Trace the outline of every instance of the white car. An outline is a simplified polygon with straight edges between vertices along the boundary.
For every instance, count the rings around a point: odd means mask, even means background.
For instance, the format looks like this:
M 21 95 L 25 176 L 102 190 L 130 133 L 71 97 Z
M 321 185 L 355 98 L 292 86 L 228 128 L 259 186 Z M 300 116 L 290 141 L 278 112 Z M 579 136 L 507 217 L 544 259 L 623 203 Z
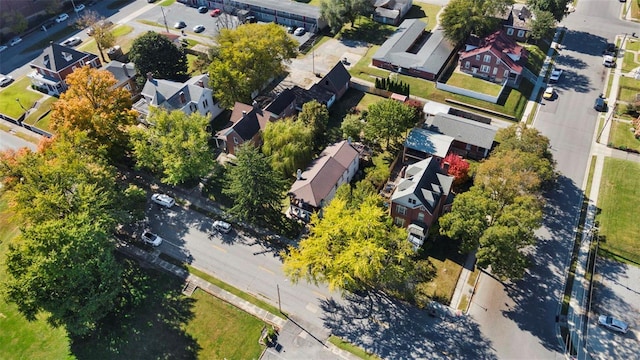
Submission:
M 305 28 L 301 27 L 297 27 L 299 28 L 295 29 L 294 34 L 296 36 L 300 36 L 305 34 L 306 32 Z
M 146 243 L 157 247 L 158 246 L 163 242 L 163 239 L 157 235 L 149 231 L 144 231 L 141 236 L 142 240 Z
M 82 41 L 79 37 L 75 36 L 76 37 L 72 37 L 60 43 L 61 45 L 70 47 L 75 46 L 81 43 Z
M 54 20 L 58 23 L 60 23 L 66 21 L 69 17 L 69 15 L 65 13 L 58 15 L 58 17 Z
M 85 5 L 83 4 L 79 4 L 81 5 L 78 5 L 74 8 L 75 12 L 79 12 L 85 9 Z
M 629 329 L 629 325 L 622 321 L 609 316 L 604 315 L 600 315 L 598 321 L 599 325 L 600 325 L 614 331 L 626 334 Z
M 22 38 L 18 37 L 15 37 L 11 39 L 9 43 L 10 46 L 14 46 L 20 43 L 21 41 L 22 43 Z
M 549 80 L 553 82 L 557 82 L 564 71 L 561 69 L 554 68 L 551 73 Z
M 13 78 L 12 77 L 8 75 L 4 75 L 0 74 L 0 87 L 4 87 L 10 84 L 13 80 Z
M 196 33 L 200 33 L 204 31 L 205 31 L 205 27 L 202 25 L 197 25 L 193 27 L 193 31 Z
M 5 45 L 0 45 L 0 53 L 7 49 L 8 47 Z
M 156 193 L 152 195 L 151 200 L 157 204 L 158 204 L 167 208 L 171 208 L 175 204 L 175 200 L 171 197 L 165 194 Z
M 231 224 L 228 223 L 224 221 L 218 220 L 213 223 L 213 227 L 219 231 L 223 232 L 224 233 L 229 233 L 231 230 Z

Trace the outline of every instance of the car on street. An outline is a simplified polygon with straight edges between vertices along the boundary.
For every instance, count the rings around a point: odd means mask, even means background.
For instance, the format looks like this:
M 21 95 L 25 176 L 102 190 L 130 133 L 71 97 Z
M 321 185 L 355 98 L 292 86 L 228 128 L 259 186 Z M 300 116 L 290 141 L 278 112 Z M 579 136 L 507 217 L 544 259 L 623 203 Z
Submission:
M 163 241 L 163 239 L 159 236 L 149 231 L 144 231 L 141 236 L 142 240 L 146 243 L 156 247 L 160 245 Z
M 10 46 L 14 46 L 22 42 L 22 38 L 20 37 L 15 37 L 11 39 L 9 43 Z
M 295 29 L 293 26 L 289 26 L 285 29 L 287 29 L 287 33 L 292 34 L 294 33 Z
M 0 45 L 0 53 L 4 51 L 8 48 L 6 45 Z
M 257 18 L 254 16 L 247 16 L 244 20 L 243 22 L 244 24 L 251 23 L 257 23 Z
M 12 77 L 8 75 L 4 75 L 0 74 L 0 87 L 5 87 L 9 85 L 13 80 L 13 78 Z
M 55 20 L 58 24 L 59 23 L 66 21 L 69 17 L 69 15 L 65 13 L 58 15 Z
M 219 231 L 225 233 L 229 233 L 231 230 L 231 224 L 224 221 L 218 220 L 217 220 L 213 223 L 213 227 Z
M 197 7 L 199 8 L 197 9 L 199 13 L 203 14 L 208 12 L 208 7 L 204 6 L 199 6 L 201 7 Z
M 554 92 L 555 92 L 553 87 L 552 86 L 548 86 L 542 96 L 544 99 L 551 100 L 554 96 Z
M 193 31 L 196 33 L 200 33 L 204 31 L 205 29 L 206 28 L 202 25 L 196 25 L 195 27 L 194 25 Z
M 74 9 L 76 13 L 79 12 L 83 11 L 85 9 L 85 5 L 83 4 L 79 4 L 81 5 L 77 5 Z
M 615 65 L 615 57 L 611 55 L 604 55 L 603 58 L 603 65 L 606 67 L 614 67 Z
M 607 111 L 607 103 L 602 93 L 598 98 L 596 98 L 594 105 L 594 109 L 599 112 L 603 112 Z
M 75 36 L 70 38 L 69 38 L 60 43 L 61 45 L 70 47 L 75 46 L 81 43 L 82 41 L 79 37 Z
M 216 9 L 211 10 L 210 15 L 212 17 L 216 17 L 220 15 L 221 13 L 221 9 L 216 8 Z
M 613 317 L 604 315 L 600 315 L 598 319 L 598 324 L 615 332 L 619 332 L 625 334 L 629 331 L 629 325 L 626 323 Z
M 552 71 L 550 76 L 549 79 L 552 82 L 557 82 L 562 74 L 564 70 L 555 68 Z
M 296 36 L 301 36 L 305 34 L 306 32 L 305 28 L 301 27 L 297 27 L 299 28 L 295 29 L 294 34 Z
M 186 28 L 187 25 L 186 24 L 184 21 L 179 21 L 175 23 L 174 26 L 175 29 L 181 29 Z
M 175 204 L 175 200 L 171 197 L 169 195 L 158 193 L 154 193 L 151 197 L 152 202 L 165 207 L 167 208 L 171 208 Z
M 604 51 L 603 50 L 603 55 L 610 55 L 615 57 L 618 53 L 618 48 L 615 44 L 611 43 L 608 43 Z

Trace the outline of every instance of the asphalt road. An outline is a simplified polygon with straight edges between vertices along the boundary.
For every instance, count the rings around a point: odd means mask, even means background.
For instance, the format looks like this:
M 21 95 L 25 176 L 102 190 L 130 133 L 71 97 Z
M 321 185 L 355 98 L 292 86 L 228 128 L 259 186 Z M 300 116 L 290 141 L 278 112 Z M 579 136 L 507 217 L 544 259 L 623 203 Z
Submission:
M 547 203 L 543 227 L 537 233 L 540 240 L 531 253 L 533 263 L 523 280 L 510 284 L 504 284 L 484 274 L 480 279 L 469 313 L 477 320 L 484 335 L 499 358 L 512 359 L 559 359 L 564 357 L 556 322 L 565 283 L 567 269 L 575 228 L 577 224 L 582 196 L 582 188 L 598 115 L 593 108 L 594 99 L 604 90 L 605 73 L 601 61 L 601 55 L 606 43 L 612 41 L 616 35 L 628 32 L 636 24 L 618 21 L 620 2 L 614 1 L 581 0 L 576 11 L 569 15 L 562 23 L 568 30 L 563 41 L 564 46 L 555 62 L 566 71 L 556 86 L 558 95 L 553 101 L 542 100 L 534 125 L 541 133 L 549 138 L 560 176 L 557 187 L 546 194 Z
M 0 152 L 11 149 L 16 150 L 25 147 L 27 147 L 35 152 L 37 145 L 29 142 L 15 135 L 11 132 L 7 132 L 3 130 L 0 130 Z M 5 124 L 9 124 L 10 123 L 2 122 Z

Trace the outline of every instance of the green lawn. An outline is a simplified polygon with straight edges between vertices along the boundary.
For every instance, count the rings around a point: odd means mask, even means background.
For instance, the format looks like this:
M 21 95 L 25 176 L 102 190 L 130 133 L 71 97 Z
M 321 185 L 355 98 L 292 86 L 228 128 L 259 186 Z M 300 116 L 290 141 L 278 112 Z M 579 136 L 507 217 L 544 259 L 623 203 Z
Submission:
M 44 95 L 36 91 L 30 90 L 31 82 L 28 77 L 25 77 L 18 79 L 12 84 L 0 91 L 0 112 L 15 119 L 21 116 L 26 111 L 22 109 L 21 105 L 26 108 L 30 107 Z M 19 102 L 15 100 L 19 98 Z
M 620 77 L 619 81 L 620 91 L 618 97 L 618 99 L 622 101 L 629 102 L 635 101 L 636 95 L 640 94 L 640 81 L 632 78 L 626 77 Z
M 59 99 L 55 97 L 48 97 L 46 100 L 42 101 L 37 109 L 29 114 L 29 116 L 25 119 L 25 123 L 34 125 L 46 131 L 50 131 L 49 126 L 50 112 L 40 120 L 38 120 L 42 115 L 48 112 L 51 108 L 52 104 Z
M 360 111 L 365 110 L 367 110 L 369 106 L 380 101 L 386 100 L 387 98 L 380 96 L 368 93 L 365 93 L 361 100 L 360 100 L 356 106 Z
M 628 72 L 632 71 L 638 67 L 640 67 L 640 63 L 636 61 L 636 57 L 637 57 L 636 53 L 632 52 L 625 52 L 624 55 L 622 67 L 622 71 L 627 72 Z
M 426 23 L 426 30 L 432 30 L 435 26 L 437 22 L 436 17 L 438 13 L 442 8 L 441 6 L 433 4 L 428 4 L 420 2 L 414 2 L 411 9 L 409 11 L 405 16 L 406 19 L 420 19 Z
M 446 80 L 447 85 L 450 85 L 493 96 L 499 95 L 502 88 L 502 86 L 498 84 L 494 83 L 478 78 L 476 78 L 470 75 L 457 72 L 451 73 L 451 75 L 447 81 Z
M 626 45 L 626 49 L 628 50 L 635 51 L 640 51 L 640 41 L 635 40 L 631 38 L 627 37 Z
M 430 238 L 425 244 L 425 248 L 421 251 L 420 256 L 425 257 L 434 264 L 437 270 L 436 276 L 428 285 L 427 295 L 442 303 L 449 304 L 453 295 L 458 280 L 462 270 L 462 265 L 466 258 L 462 255 L 458 253 L 458 244 L 455 240 L 448 239 L 442 236 L 437 236 L 435 241 Z
M 640 231 L 640 223 L 637 219 L 637 208 L 640 201 L 640 188 L 637 181 L 640 177 L 640 164 L 635 162 L 612 158 L 606 158 L 602 175 L 598 205 L 600 212 L 597 216 L 600 229 L 599 233 L 601 237 L 600 244 L 601 254 L 607 253 L 622 261 L 640 264 L 640 249 L 638 245 L 638 235 Z
M 126 36 L 133 31 L 133 27 L 128 25 L 119 25 L 111 30 L 111 31 L 115 38 L 115 45 L 119 45 L 125 55 L 129 50 L 134 39 L 133 37 Z M 78 50 L 95 54 L 99 55 L 99 53 L 96 42 L 91 38 L 78 47 Z M 104 49 L 105 55 L 106 57 L 106 49 Z
M 534 74 L 539 74 L 541 70 L 545 60 L 546 56 L 546 51 L 541 50 L 537 45 L 529 44 L 523 44 L 529 52 L 528 62 L 526 67 Z
M 634 149 L 640 152 L 640 140 L 636 139 L 631 130 L 630 129 L 634 126 L 630 123 L 617 121 L 613 121 L 611 125 L 611 130 L 609 139 L 608 143 L 617 148 L 621 148 Z

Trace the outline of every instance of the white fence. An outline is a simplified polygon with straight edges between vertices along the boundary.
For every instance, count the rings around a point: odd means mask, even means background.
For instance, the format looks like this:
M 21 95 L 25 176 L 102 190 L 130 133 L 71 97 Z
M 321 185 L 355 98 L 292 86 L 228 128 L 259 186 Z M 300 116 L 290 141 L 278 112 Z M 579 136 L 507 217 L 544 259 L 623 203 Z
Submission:
M 467 89 L 457 87 L 436 81 L 436 88 L 442 90 L 457 94 L 466 96 L 474 98 L 496 104 L 500 96 L 504 90 L 506 86 L 506 81 L 502 86 L 501 90 L 496 96 L 492 96 L 487 94 L 477 92 Z

